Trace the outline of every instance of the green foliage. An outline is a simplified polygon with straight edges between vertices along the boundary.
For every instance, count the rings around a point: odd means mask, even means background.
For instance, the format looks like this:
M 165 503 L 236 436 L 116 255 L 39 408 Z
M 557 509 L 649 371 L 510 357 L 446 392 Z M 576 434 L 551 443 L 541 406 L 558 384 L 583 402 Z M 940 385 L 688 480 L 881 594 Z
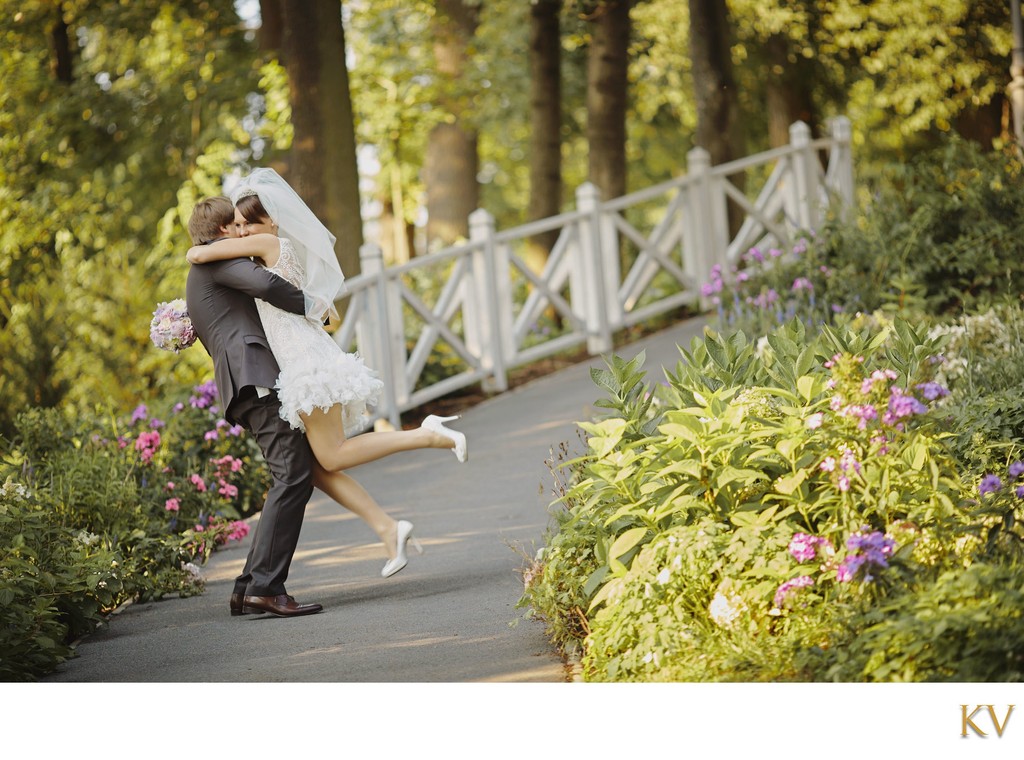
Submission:
M 157 354 L 148 341 L 148 323 L 156 302 L 181 295 L 187 266 L 182 255 L 187 236 L 177 210 L 180 190 L 186 215 L 197 195 L 220 191 L 220 179 L 231 163 L 225 149 L 240 135 L 247 89 L 256 90 L 250 50 L 230 0 L 181 5 L 148 0 L 133 3 L 39 2 L 0 2 L 5 23 L 0 30 L 0 324 L 0 351 L 6 359 L 0 385 L 0 435 L 12 435 L 15 414 L 28 407 L 67 405 L 84 414 L 100 399 L 118 406 L 159 395 L 166 385 L 197 382 L 205 362 L 201 351 L 175 356 Z M 67 53 L 68 67 L 58 67 L 58 50 Z
M 101 612 L 111 610 L 122 591 L 118 556 L 100 536 L 62 526 L 55 520 L 47 505 L 39 503 L 26 487 L 8 478 L 0 488 L 0 546 L 5 547 L 0 562 L 0 681 L 32 680 L 52 670 L 54 666 L 72 655 L 68 642 L 91 630 L 101 618 Z
M 189 595 L 201 592 L 204 583 L 199 568 L 218 546 L 245 536 L 249 527 L 236 518 L 260 509 L 270 479 L 254 441 L 217 417 L 212 382 L 195 388 L 190 400 L 172 405 L 162 417 L 152 416 L 143 404 L 129 416 L 72 417 L 56 409 L 29 409 L 18 416 L 16 432 L 0 466 L 0 477 L 6 480 L 0 491 L 0 635 L 0 674 L 11 680 L 34 679 L 71 655 L 67 644 L 94 629 L 113 608 L 129 600 L 158 599 L 168 594 Z
M 951 441 L 960 459 L 975 469 L 982 470 L 1005 464 L 1008 454 L 1006 442 L 1024 440 L 1024 314 L 1020 304 L 1011 302 L 995 306 L 983 313 L 965 315 L 952 322 L 935 325 L 929 333 L 944 340 L 945 347 L 936 371 L 936 380 L 947 387 L 951 394 L 941 402 L 957 419 L 956 435 Z
M 716 305 L 721 328 L 760 335 L 796 317 L 810 327 L 861 318 L 857 315 L 906 315 L 909 319 L 931 321 L 964 312 L 975 313 L 1017 296 L 1017 284 L 1024 276 L 1024 195 L 1021 163 L 1013 153 L 984 153 L 975 145 L 952 137 L 940 148 L 921 155 L 906 164 L 889 166 L 864 214 L 852 221 L 831 220 L 819 234 L 803 237 L 789 250 L 751 248 L 728 273 L 717 267 L 702 292 Z
M 841 297 L 829 300 L 843 304 L 847 311 L 899 310 L 914 306 L 932 316 L 979 311 L 1006 295 L 1018 292 L 1024 249 L 1024 185 L 1020 182 L 1022 166 L 1012 153 L 982 153 L 975 145 L 952 138 L 943 147 L 887 170 L 866 215 L 853 224 L 834 226 L 824 237 L 825 250 L 819 254 L 833 274 L 828 282 L 842 285 Z
M 588 434 L 588 454 L 566 463 L 575 469 L 554 533 L 533 559 L 522 605 L 536 609 L 561 647 L 583 647 L 582 668 L 588 680 L 943 680 L 988 677 L 990 667 L 968 670 L 981 661 L 1004 661 L 1021 630 L 1010 599 L 994 586 L 1001 572 L 977 571 L 976 596 L 998 595 L 990 637 L 945 647 L 916 669 L 881 667 L 898 644 L 877 636 L 877 621 L 891 619 L 889 612 L 936 599 L 921 590 L 960 582 L 956 573 L 979 563 L 1015 569 L 1022 559 L 1015 482 L 1024 475 L 1024 464 L 1016 463 L 1002 476 L 1009 485 L 997 490 L 992 479 L 981 481 L 981 498 L 973 497 L 978 481 L 947 446 L 949 420 L 939 403 L 945 390 L 934 381 L 935 356 L 945 340 L 898 318 L 884 328 L 827 327 L 812 336 L 798 320 L 771 332 L 759 347 L 739 333 L 695 339 L 666 387 L 648 395 L 639 357 L 630 363 L 617 358 L 593 377 L 608 393 L 609 417 L 580 425 Z M 958 666 L 967 645 L 978 659 Z
M 828 679 L 837 681 L 910 682 L 935 681 L 960 682 L 1016 682 L 1024 679 L 1024 662 L 1019 646 L 1022 627 L 1021 613 L 1024 596 L 1020 567 L 1001 564 L 977 563 L 965 568 L 949 570 L 914 592 L 879 605 L 857 621 L 859 632 L 834 653 L 835 661 L 827 673 Z

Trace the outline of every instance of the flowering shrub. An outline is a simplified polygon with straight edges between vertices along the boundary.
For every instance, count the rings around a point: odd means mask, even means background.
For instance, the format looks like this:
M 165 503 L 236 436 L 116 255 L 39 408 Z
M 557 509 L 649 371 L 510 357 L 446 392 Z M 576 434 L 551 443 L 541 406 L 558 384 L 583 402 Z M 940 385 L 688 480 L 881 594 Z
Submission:
M 760 348 L 738 333 L 695 340 L 663 392 L 664 404 L 640 406 L 635 400 L 646 396 L 639 369 L 614 358 L 609 372 L 595 376 L 610 392 L 608 418 L 580 424 L 588 434 L 588 453 L 574 462 L 579 471 L 562 501 L 566 508 L 556 533 L 534 559 L 533 578 L 541 576 L 586 615 L 578 620 L 583 672 L 589 680 L 816 680 L 840 671 L 850 679 L 884 679 L 875 642 L 852 662 L 844 655 L 882 609 L 930 589 L 949 572 L 984 562 L 1016 562 L 1007 542 L 979 541 L 1019 506 L 979 503 L 973 477 L 945 444 L 950 419 L 942 406 L 948 390 L 935 380 L 934 357 L 942 343 L 898 319 L 881 331 L 833 327 L 809 338 L 798 321 L 772 331 Z M 545 620 L 557 619 L 557 602 L 534 588 L 524 594 L 525 603 L 545 604 Z M 569 545 L 589 562 L 569 567 L 547 550 Z M 982 482 L 983 499 L 1018 497 L 991 477 Z M 947 653 L 930 653 L 934 671 L 915 671 L 918 678 L 945 677 Z M 1017 478 L 1024 466 L 1012 464 Z
M 835 317 L 848 309 L 848 304 L 830 297 L 830 286 L 834 271 L 820 260 L 815 245 L 815 237 L 802 237 L 788 249 L 751 247 L 727 273 L 721 265 L 712 266 L 710 280 L 701 287 L 702 295 L 710 301 L 717 315 L 720 329 L 724 331 L 741 330 L 752 335 L 762 335 L 796 317 L 809 326 L 832 323 Z
M 29 410 L 19 415 L 17 433 L 0 467 L 0 545 L 8 550 L 0 559 L 0 651 L 19 654 L 11 660 L 0 654 L 0 676 L 12 680 L 30 679 L 46 672 L 70 654 L 66 643 L 93 629 L 103 616 L 127 600 L 200 593 L 204 584 L 200 567 L 218 546 L 245 537 L 249 526 L 239 518 L 259 508 L 270 480 L 255 442 L 219 417 L 214 385 L 210 382 L 196 387 L 188 400 L 169 405 L 166 413 L 154 414 L 143 404 L 121 418 L 69 418 L 57 410 Z

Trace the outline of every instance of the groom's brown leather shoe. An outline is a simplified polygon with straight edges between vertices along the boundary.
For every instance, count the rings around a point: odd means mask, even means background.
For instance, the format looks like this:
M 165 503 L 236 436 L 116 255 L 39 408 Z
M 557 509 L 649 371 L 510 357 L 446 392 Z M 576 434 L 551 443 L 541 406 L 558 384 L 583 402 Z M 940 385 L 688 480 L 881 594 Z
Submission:
M 312 614 L 322 611 L 322 605 L 316 603 L 302 604 L 297 603 L 290 595 L 282 594 L 275 596 L 258 596 L 246 595 L 243 600 L 242 613 L 250 613 L 257 614 L 265 612 L 280 616 L 296 616 Z
M 244 594 L 240 593 L 233 593 L 230 598 L 230 602 L 229 603 L 231 616 L 238 616 L 246 614 L 244 610 Z

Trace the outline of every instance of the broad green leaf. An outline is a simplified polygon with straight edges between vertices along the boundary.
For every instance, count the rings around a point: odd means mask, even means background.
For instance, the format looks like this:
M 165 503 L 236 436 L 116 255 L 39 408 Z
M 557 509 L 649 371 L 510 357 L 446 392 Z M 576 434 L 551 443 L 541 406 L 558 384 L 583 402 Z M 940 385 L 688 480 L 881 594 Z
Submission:
M 784 495 L 791 495 L 799 488 L 806 479 L 806 472 L 802 470 L 790 476 L 782 477 L 775 480 L 774 486 L 775 490 Z
M 611 557 L 617 559 L 626 553 L 643 540 L 648 531 L 647 527 L 639 527 L 628 530 L 616 538 L 611 548 L 609 553 Z
M 803 399 L 809 403 L 815 395 L 815 379 L 812 377 L 807 375 L 803 375 L 797 379 L 797 389 Z

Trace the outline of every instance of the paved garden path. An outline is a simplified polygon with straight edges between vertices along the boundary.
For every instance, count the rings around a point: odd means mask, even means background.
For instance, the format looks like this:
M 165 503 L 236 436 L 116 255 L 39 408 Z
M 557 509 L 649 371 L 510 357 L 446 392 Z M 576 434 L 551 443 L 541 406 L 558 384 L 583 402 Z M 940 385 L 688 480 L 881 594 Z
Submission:
M 470 460 L 461 466 L 448 451 L 429 450 L 400 454 L 350 471 L 394 517 L 413 521 L 427 553 L 411 555 L 408 567 L 388 580 L 378 576 L 386 554 L 363 522 L 317 491 L 308 507 L 287 588 L 300 602 L 315 601 L 325 605 L 321 614 L 290 619 L 262 616 L 229 617 L 228 602 L 233 580 L 243 566 L 247 542 L 216 553 L 204 569 L 208 588 L 202 596 L 130 605 L 78 646 L 78 654 L 44 682 L 261 682 L 428 683 L 563 682 L 568 678 L 563 664 L 546 639 L 542 623 L 522 619 L 523 610 L 515 608 L 523 587 L 519 575 L 524 553 L 531 554 L 541 545 L 548 522 L 552 480 L 546 463 L 552 448 L 566 441 L 575 453 L 582 449 L 575 422 L 593 416 L 592 404 L 602 393 L 590 380 L 588 368 L 605 364 L 598 357 L 539 379 L 466 410 L 458 425 L 469 437 Z M 680 357 L 676 343 L 686 346 L 702 328 L 702 320 L 691 320 L 616 351 L 627 359 L 646 349 L 649 378 L 663 379 L 662 366 L 674 368 Z

